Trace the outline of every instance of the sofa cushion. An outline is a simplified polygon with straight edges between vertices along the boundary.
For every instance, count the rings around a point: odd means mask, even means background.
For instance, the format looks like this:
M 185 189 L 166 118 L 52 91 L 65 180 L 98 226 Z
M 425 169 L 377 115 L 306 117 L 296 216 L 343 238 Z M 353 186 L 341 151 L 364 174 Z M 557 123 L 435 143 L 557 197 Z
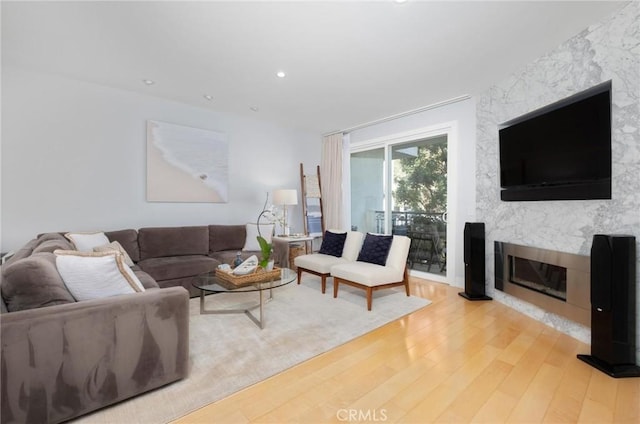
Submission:
M 56 251 L 56 267 L 69 291 L 77 301 L 81 301 L 139 292 L 144 292 L 144 288 L 133 272 L 124 262 L 122 254 L 118 252 L 98 252 Z
M 341 257 L 343 252 L 344 246 L 346 240 L 347 234 L 346 232 L 340 233 L 329 231 L 325 231 L 319 253 L 323 254 L 330 255 L 337 257 Z
M 36 247 L 45 242 L 51 240 L 57 240 L 68 241 L 62 234 L 58 233 L 42 233 L 35 238 L 31 240 L 14 253 L 5 263 L 3 266 L 5 267 L 17 261 L 27 257 L 31 255 Z
M 3 279 L 1 287 L 2 296 L 9 312 L 17 311 L 75 302 L 73 297 L 66 287 L 56 267 L 54 253 L 38 253 L 8 265 L 2 267 L 2 275 Z
M 126 229 L 124 230 L 110 231 L 105 233 L 110 242 L 117 241 L 124 249 L 130 257 L 133 262 L 138 262 L 140 258 L 138 243 L 138 232 L 133 229 Z
M 88 252 L 92 252 L 94 247 L 104 245 L 110 243 L 104 232 L 92 232 L 90 233 L 66 233 L 65 237 L 70 240 L 78 251 Z
M 220 262 L 210 257 L 197 255 L 183 256 L 167 257 L 144 259 L 137 264 L 142 270 L 146 272 L 158 282 L 165 280 L 174 279 L 193 276 L 215 270 Z M 159 286 L 163 286 L 159 282 Z
M 228 264 L 233 266 L 234 261 L 238 252 L 237 250 L 229 250 L 225 251 L 212 252 L 208 255 L 212 258 L 216 260 L 221 264 L 223 263 Z M 254 255 L 258 256 L 261 253 L 258 251 L 241 251 L 241 257 L 244 261 L 251 256 Z
M 34 249 L 38 244 L 38 239 L 32 239 L 23 246 L 12 255 L 5 263 L 2 267 L 6 267 L 13 263 L 25 258 L 31 255 Z
M 393 239 L 393 235 L 377 235 L 368 233 L 365 237 L 362 247 L 358 256 L 357 261 L 365 262 L 384 266 L 387 260 Z
M 61 233 L 55 232 L 51 232 L 49 233 L 43 233 L 38 235 L 37 239 L 38 243 L 42 243 L 49 240 L 61 240 L 70 241 Z
M 274 224 L 260 224 L 258 233 L 258 224 L 248 223 L 246 226 L 246 233 L 245 242 L 242 251 L 261 251 L 260 246 L 256 238 L 260 235 L 267 241 L 267 243 L 271 243 L 272 236 L 274 231 Z
M 134 265 L 135 266 L 131 268 L 134 273 L 145 289 L 146 290 L 150 289 L 159 288 L 159 286 L 155 280 L 149 274 L 142 270 L 138 267 Z
M 95 252 L 118 252 L 122 254 L 124 262 L 130 267 L 134 265 L 132 260 L 126 251 L 121 244 L 117 241 L 113 241 L 110 243 L 105 245 L 94 247 L 93 250 Z
M 209 251 L 209 235 L 207 226 L 191 226 L 189 227 L 167 227 L 145 228 L 139 229 L 138 234 L 138 243 L 140 251 L 140 259 L 145 260 L 151 258 L 171 257 L 175 256 L 198 255 L 207 255 Z
M 38 244 L 33 250 L 32 254 L 41 253 L 52 253 L 56 250 L 71 250 L 75 247 L 68 241 L 64 239 L 50 239 L 45 241 Z
M 245 243 L 246 233 L 246 225 L 209 225 L 209 252 L 217 252 L 230 250 L 237 251 L 241 251 Z

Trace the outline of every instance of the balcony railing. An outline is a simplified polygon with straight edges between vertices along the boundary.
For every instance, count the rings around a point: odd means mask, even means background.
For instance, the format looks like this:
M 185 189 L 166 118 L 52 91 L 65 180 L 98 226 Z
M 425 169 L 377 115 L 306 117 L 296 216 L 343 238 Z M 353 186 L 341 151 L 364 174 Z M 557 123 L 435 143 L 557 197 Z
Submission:
M 438 212 L 409 212 L 393 211 L 392 216 L 392 234 L 408 236 L 411 240 L 411 246 L 408 259 L 410 269 L 439 274 L 446 274 L 446 213 Z M 377 232 L 383 233 L 385 228 L 385 211 L 375 211 Z

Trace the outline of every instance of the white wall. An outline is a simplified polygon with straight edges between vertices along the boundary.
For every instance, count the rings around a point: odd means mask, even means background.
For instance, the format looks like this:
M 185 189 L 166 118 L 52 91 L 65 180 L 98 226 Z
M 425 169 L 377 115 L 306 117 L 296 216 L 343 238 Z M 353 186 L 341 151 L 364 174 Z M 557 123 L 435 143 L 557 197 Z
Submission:
M 561 45 L 553 51 L 533 62 L 520 72 L 488 89 L 478 100 L 477 187 L 477 212 L 479 220 L 486 223 L 488 253 L 492 251 L 495 240 L 589 256 L 593 234 L 630 234 L 640 236 L 640 109 L 640 26 L 640 3 L 632 2 L 614 15 L 603 19 Z M 561 99 L 610 79 L 612 84 L 612 200 L 524 202 L 501 202 L 499 192 L 498 147 L 498 124 Z M 590 342 L 589 329 L 529 305 L 501 292 L 494 292 L 492 284 L 488 284 L 489 293 L 497 299 L 585 342 Z M 494 281 L 493 255 L 487 255 L 487 281 Z M 640 308 L 637 309 L 637 330 L 640 331 Z M 640 333 L 638 333 L 638 357 L 640 361 Z M 640 287 L 636 298 L 640 304 Z
M 16 249 L 40 232 L 73 230 L 78 231 L 123 229 L 148 226 L 197 225 L 216 223 L 244 223 L 256 220 L 267 192 L 277 188 L 300 188 L 299 163 L 303 162 L 306 168 L 314 170 L 320 159 L 320 135 L 284 128 L 267 122 L 219 113 L 153 97 L 61 77 L 4 66 L 2 72 L 2 199 L 2 251 Z M 229 144 L 229 202 L 225 204 L 201 203 L 151 203 L 146 201 L 146 120 L 155 120 L 226 133 Z M 300 206 L 289 209 L 294 232 L 303 229 Z
M 447 266 L 449 271 L 455 271 L 449 277 L 449 283 L 459 287 L 464 286 L 463 249 L 463 230 L 465 221 L 475 221 L 475 152 L 476 130 L 476 108 L 474 99 L 467 99 L 407 116 L 391 120 L 356 130 L 350 133 L 350 144 L 355 145 L 362 144 L 372 140 L 387 138 L 392 138 L 396 135 L 410 133 L 415 130 L 445 126 L 452 126 L 455 130 L 453 136 L 455 143 L 449 137 L 449 152 L 448 173 L 449 183 L 448 194 L 454 200 L 453 209 L 448 211 L 448 232 L 456 233 L 454 239 L 448 238 L 448 257 Z

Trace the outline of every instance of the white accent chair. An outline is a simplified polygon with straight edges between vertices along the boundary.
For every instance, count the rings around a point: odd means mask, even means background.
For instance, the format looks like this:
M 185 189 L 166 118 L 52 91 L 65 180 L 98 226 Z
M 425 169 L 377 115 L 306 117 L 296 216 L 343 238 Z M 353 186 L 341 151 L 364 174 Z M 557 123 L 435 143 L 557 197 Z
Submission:
M 334 281 L 334 299 L 338 294 L 338 288 L 340 283 L 366 290 L 367 308 L 370 312 L 372 308 L 372 303 L 373 291 L 398 286 L 405 286 L 407 296 L 411 296 L 408 282 L 407 261 L 411 240 L 405 236 L 394 235 L 387 259 L 384 266 L 360 261 L 338 264 L 332 266 L 330 271 Z
M 331 269 L 334 265 L 352 262 L 357 259 L 362 243 L 364 237 L 363 233 L 355 231 L 348 231 L 343 249 L 342 256 L 340 257 L 319 253 L 315 253 L 299 256 L 294 259 L 294 263 L 297 268 L 297 284 L 300 284 L 302 271 L 312 274 L 317 275 L 321 277 L 321 285 L 322 293 L 326 292 L 326 278 L 331 275 Z M 343 233 L 346 231 L 334 230 L 328 230 L 335 233 Z

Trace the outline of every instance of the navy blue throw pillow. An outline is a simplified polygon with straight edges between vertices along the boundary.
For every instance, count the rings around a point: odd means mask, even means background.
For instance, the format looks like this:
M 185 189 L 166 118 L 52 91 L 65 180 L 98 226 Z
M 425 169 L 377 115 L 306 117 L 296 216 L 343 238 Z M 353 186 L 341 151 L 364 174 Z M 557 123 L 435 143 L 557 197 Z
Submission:
M 329 231 L 325 231 L 323 239 L 319 253 L 340 257 L 342 256 L 344 246 L 347 234 L 345 233 L 334 233 Z
M 358 257 L 357 261 L 372 263 L 384 266 L 386 262 L 393 239 L 393 235 L 376 235 L 367 233 Z

